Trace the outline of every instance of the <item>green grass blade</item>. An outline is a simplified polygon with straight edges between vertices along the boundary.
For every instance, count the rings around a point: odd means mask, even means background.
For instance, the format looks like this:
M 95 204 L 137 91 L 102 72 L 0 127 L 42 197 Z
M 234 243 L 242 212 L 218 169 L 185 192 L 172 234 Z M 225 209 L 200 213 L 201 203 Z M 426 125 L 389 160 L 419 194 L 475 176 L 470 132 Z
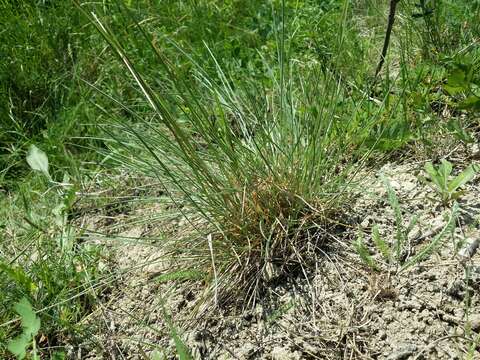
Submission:
M 392 208 L 394 212 L 395 221 L 396 229 L 396 237 L 395 248 L 396 258 L 398 259 L 400 258 L 403 245 L 406 240 L 406 236 L 404 232 L 403 223 L 403 219 L 402 210 L 396 193 L 391 185 L 389 181 L 386 177 L 382 176 L 382 180 L 384 183 L 387 190 L 387 193 L 389 204 Z
M 378 227 L 375 223 L 372 229 L 372 237 L 373 241 L 377 248 L 385 259 L 390 262 L 391 252 L 390 254 L 390 249 L 387 243 L 383 237 L 382 238 L 379 232 Z
M 360 233 L 353 245 L 356 251 L 360 257 L 363 262 L 371 268 L 371 269 L 375 270 L 379 269 L 376 262 L 370 254 L 363 240 L 363 237 Z
M 456 202 L 453 207 L 449 218 L 446 224 L 442 230 L 433 238 L 431 242 L 416 254 L 416 255 L 403 265 L 400 271 L 403 271 L 425 259 L 431 255 L 431 253 L 441 245 L 443 240 L 448 233 L 452 233 L 454 231 L 457 218 L 458 210 L 458 205 Z
M 452 172 L 453 168 L 452 164 L 447 160 L 442 158 L 441 163 L 441 164 L 438 168 L 438 174 L 440 178 L 442 184 L 441 189 L 446 190 L 444 191 L 448 190 L 448 188 L 449 178 Z
M 472 166 L 469 166 L 454 178 L 448 185 L 448 189 L 449 193 L 453 193 L 454 192 L 460 187 L 464 185 L 470 181 L 474 178 L 476 173 Z
M 442 191 L 442 189 L 446 189 L 443 184 L 442 178 L 440 177 L 439 173 L 435 168 L 431 162 L 427 162 L 424 168 L 427 174 L 429 175 L 430 179 L 437 187 L 436 191 Z

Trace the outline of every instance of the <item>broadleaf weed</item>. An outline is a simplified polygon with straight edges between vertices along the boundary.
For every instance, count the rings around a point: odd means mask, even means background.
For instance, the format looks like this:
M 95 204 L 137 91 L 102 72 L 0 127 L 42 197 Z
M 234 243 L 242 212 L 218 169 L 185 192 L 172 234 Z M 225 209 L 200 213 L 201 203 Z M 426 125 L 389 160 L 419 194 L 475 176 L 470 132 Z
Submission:
M 40 329 L 40 320 L 36 315 L 30 303 L 26 298 L 23 298 L 15 304 L 14 308 L 21 319 L 22 329 L 22 333 L 8 343 L 7 349 L 18 358 L 16 359 L 21 359 L 25 358 L 30 343 L 33 347 L 32 352 L 32 359 L 39 359 L 36 349 L 35 337 L 38 333 Z
M 451 179 L 451 174 L 453 170 L 453 166 L 448 160 L 442 159 L 441 164 L 436 167 L 430 162 L 425 164 L 425 172 L 429 175 L 430 181 L 427 182 L 440 196 L 443 205 L 446 205 L 453 200 L 457 199 L 462 194 L 458 189 L 469 182 L 475 177 L 476 173 L 475 167 L 471 165 Z

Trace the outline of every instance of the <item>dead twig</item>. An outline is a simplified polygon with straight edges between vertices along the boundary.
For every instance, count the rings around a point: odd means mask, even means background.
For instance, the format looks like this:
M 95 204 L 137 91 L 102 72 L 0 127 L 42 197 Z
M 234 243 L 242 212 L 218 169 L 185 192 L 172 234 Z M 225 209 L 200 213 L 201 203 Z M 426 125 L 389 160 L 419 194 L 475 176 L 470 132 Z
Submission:
M 480 245 L 480 236 L 475 239 L 466 246 L 466 247 L 462 248 L 458 254 L 461 263 L 464 264 L 468 261 L 474 256 L 478 249 Z

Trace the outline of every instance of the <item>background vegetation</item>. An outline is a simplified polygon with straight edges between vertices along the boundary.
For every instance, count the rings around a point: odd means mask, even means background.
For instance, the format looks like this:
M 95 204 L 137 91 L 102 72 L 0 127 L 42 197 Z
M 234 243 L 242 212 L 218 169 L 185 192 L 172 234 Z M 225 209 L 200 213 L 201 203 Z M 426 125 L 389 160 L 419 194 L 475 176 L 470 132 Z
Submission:
M 339 214 L 350 177 L 370 160 L 414 152 L 432 157 L 437 139 L 452 137 L 466 144 L 478 141 L 480 38 L 480 1 L 400 1 L 387 61 L 379 78 L 373 78 L 386 27 L 388 3 L 374 0 L 281 1 L 232 0 L 170 1 L 131 0 L 97 3 L 40 0 L 24 2 L 1 0 L 0 10 L 0 88 L 0 295 L 0 356 L 5 356 L 7 340 L 19 331 L 13 304 L 25 297 L 38 312 L 42 325 L 36 340 L 41 353 L 65 352 L 65 345 L 86 342 L 92 329 L 83 325 L 109 275 L 101 263 L 108 257 L 104 248 L 82 241 L 82 229 L 74 225 L 82 192 L 100 173 L 112 174 L 126 168 L 138 175 L 156 177 L 176 202 L 185 206 L 185 214 L 202 214 L 198 233 L 210 235 L 219 260 L 219 269 L 211 269 L 209 247 L 193 247 L 194 255 L 202 258 L 193 268 L 212 283 L 220 278 L 227 289 L 248 289 L 249 300 L 261 294 L 261 283 L 268 280 L 267 268 L 279 257 L 289 257 L 302 247 L 304 233 L 319 230 L 311 224 L 320 221 L 325 231 L 332 213 Z M 25 159 L 32 143 L 48 156 L 50 178 L 31 170 Z M 123 59 L 128 58 L 135 69 L 128 75 Z M 99 199 L 95 206 L 106 205 Z

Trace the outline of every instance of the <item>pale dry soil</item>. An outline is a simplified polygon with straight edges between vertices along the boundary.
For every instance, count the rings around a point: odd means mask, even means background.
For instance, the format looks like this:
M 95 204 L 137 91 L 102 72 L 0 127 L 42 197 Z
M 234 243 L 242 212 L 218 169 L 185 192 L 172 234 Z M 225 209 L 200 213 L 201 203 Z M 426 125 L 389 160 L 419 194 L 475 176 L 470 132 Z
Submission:
M 460 208 L 454 234 L 448 233 L 441 241 L 441 245 L 425 260 L 401 272 L 395 262 L 389 265 L 373 244 L 371 237 L 372 226 L 377 223 L 381 235 L 393 245 L 396 230 L 394 213 L 388 202 L 386 190 L 380 175 L 388 179 L 398 196 L 405 223 L 417 215 L 418 221 L 409 236 L 402 255 L 404 263 L 412 258 L 428 245 L 441 230 L 451 212 L 451 205 L 442 206 L 437 195 L 422 179 L 424 162 L 388 163 L 363 178 L 356 188 L 356 201 L 349 204 L 344 231 L 328 235 L 329 243 L 315 254 L 314 264 L 272 283 L 254 309 L 210 309 L 210 315 L 192 319 L 191 315 L 196 299 L 203 290 L 201 284 L 189 283 L 172 284 L 155 282 L 156 275 L 168 272 L 169 264 L 162 252 L 162 240 L 149 240 L 162 223 L 152 226 L 151 222 L 131 226 L 120 233 L 129 241 L 108 242 L 114 254 L 114 263 L 119 273 L 111 294 L 102 298 L 101 303 L 91 318 L 97 320 L 99 346 L 83 359 L 152 359 L 154 349 L 172 359 L 174 346 L 166 320 L 171 315 L 173 324 L 196 359 L 464 359 L 469 351 L 473 359 L 480 359 L 480 251 L 470 258 L 461 255 L 479 237 L 480 175 L 464 187 L 464 192 L 458 201 Z M 380 269 L 375 272 L 362 261 L 351 245 L 361 231 L 364 235 L 364 240 Z M 457 172 L 473 161 L 450 156 Z M 186 222 L 168 224 L 171 233 L 179 235 Z M 157 206 L 143 211 L 152 213 L 163 210 Z

